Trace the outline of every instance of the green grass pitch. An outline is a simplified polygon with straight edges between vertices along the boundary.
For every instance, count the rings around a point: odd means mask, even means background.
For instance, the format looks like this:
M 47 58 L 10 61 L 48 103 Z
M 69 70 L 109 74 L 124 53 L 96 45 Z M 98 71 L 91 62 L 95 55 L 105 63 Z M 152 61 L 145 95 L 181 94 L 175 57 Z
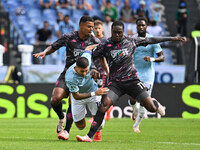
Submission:
M 0 119 L 0 150 L 105 150 L 171 150 L 200 150 L 200 119 L 184 119 L 180 118 L 144 119 L 140 127 L 142 133 L 134 133 L 132 130 L 132 126 L 134 122 L 129 118 L 117 119 L 111 119 L 107 121 L 103 130 L 102 131 L 102 142 L 97 142 L 87 143 L 77 142 L 75 136 L 79 134 L 80 135 L 85 135 L 88 131 L 91 124 L 87 123 L 87 127 L 83 130 L 78 130 L 73 123 L 68 141 L 58 140 L 56 133 L 56 126 L 58 122 L 58 119 L 53 119 L 49 118 L 47 119 Z

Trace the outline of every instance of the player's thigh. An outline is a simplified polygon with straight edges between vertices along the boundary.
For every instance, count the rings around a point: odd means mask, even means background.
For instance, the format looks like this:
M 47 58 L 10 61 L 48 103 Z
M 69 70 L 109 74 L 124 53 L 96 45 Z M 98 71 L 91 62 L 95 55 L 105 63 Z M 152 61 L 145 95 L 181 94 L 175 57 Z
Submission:
M 87 104 L 87 106 L 93 117 L 95 115 L 98 109 L 98 107 L 100 104 L 101 100 L 101 96 L 93 96 L 93 98 L 92 96 L 90 100 Z
M 104 104 L 102 105 L 107 105 L 110 103 L 110 99 L 113 105 L 114 104 L 119 100 L 119 97 L 125 94 L 125 91 L 124 91 L 122 86 L 116 82 L 112 82 L 108 87 L 109 89 L 108 94 L 102 97 L 102 102 L 100 102 Z
M 66 96 L 66 92 L 63 88 L 57 87 L 56 86 L 53 90 L 52 94 L 53 100 L 55 98 L 61 100 Z
M 132 81 L 128 83 L 127 82 L 126 88 L 128 92 L 126 93 L 129 95 L 133 98 L 137 100 L 138 102 L 142 102 L 141 101 L 149 96 L 149 94 L 148 94 L 146 86 L 139 80 L 134 80 Z
M 65 75 L 66 74 L 62 73 L 61 74 L 57 80 L 57 81 L 54 88 L 53 94 L 56 96 L 56 95 L 61 93 L 62 94 L 62 98 L 67 98 L 68 97 L 70 92 L 69 91 L 68 87 L 66 86 L 65 79 Z M 58 93 L 57 90 L 57 89 L 59 89 Z M 60 90 L 61 89 L 63 90 Z
M 72 115 L 74 122 L 77 122 L 85 118 L 85 114 L 87 113 L 86 109 L 86 105 L 84 101 L 85 100 L 75 100 L 72 94 L 70 95 L 71 99 L 71 103 Z
M 84 117 L 82 120 L 75 122 L 76 127 L 81 130 L 85 128 L 86 124 L 85 119 Z

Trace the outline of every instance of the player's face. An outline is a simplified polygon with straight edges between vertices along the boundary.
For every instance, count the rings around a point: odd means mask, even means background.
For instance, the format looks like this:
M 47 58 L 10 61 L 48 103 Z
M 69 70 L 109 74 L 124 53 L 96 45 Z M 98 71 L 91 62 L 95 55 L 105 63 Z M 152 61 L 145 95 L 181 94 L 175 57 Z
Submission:
M 80 76 L 85 77 L 87 73 L 89 70 L 89 66 L 85 68 L 76 67 L 76 71 Z
M 147 25 L 145 21 L 143 20 L 139 20 L 137 23 L 137 31 L 139 35 L 144 34 L 146 34 Z
M 124 32 L 124 30 L 122 26 L 114 26 L 112 29 L 112 40 L 116 42 L 120 42 L 122 39 Z
M 94 26 L 94 30 L 95 34 L 97 37 L 102 35 L 103 33 L 103 28 L 101 24 L 96 25 Z
M 91 34 L 93 30 L 94 26 L 94 22 L 88 21 L 80 24 L 80 29 L 84 35 L 89 37 Z

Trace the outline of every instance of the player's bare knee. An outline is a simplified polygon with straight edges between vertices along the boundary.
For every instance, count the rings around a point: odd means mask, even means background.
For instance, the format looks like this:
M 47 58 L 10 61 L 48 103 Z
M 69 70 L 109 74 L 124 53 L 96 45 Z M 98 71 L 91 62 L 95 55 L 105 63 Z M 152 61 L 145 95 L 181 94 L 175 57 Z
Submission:
M 76 126 L 79 130 L 83 130 L 85 127 L 86 126 L 82 127 Z
M 53 104 L 57 105 L 60 101 L 61 102 L 64 97 L 66 97 L 67 93 L 66 95 L 66 91 L 63 90 L 65 89 L 59 88 L 54 88 L 52 95 L 52 104 L 55 105 Z
M 136 103 L 136 99 L 133 99 L 131 96 L 129 99 L 130 104 L 133 105 Z
M 56 105 L 63 99 L 60 97 L 53 96 L 52 99 L 52 104 L 54 105 Z
M 104 113 L 111 107 L 111 104 L 109 103 L 102 103 L 99 108 L 100 111 Z
M 83 119 L 77 122 L 75 122 L 76 127 L 80 130 L 83 130 L 86 126 L 85 119 Z
M 85 124 L 81 124 L 77 123 L 79 124 L 75 123 L 77 128 L 80 130 L 82 130 L 87 126 Z
M 104 113 L 109 109 L 105 106 L 101 105 L 99 108 L 99 112 L 100 110 L 103 114 Z

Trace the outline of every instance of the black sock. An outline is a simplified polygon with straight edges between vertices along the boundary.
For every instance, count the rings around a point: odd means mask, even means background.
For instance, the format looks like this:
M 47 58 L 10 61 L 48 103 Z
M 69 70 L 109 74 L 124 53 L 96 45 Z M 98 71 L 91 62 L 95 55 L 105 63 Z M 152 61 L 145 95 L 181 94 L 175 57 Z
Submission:
M 57 105 L 54 106 L 51 101 L 51 105 L 54 110 L 57 114 L 59 118 L 59 119 L 63 119 L 64 117 L 64 115 L 62 109 L 62 103 L 61 102 Z
M 90 131 L 89 131 L 88 135 L 90 138 L 94 138 L 93 137 L 95 133 L 98 129 L 100 125 L 101 125 L 104 118 L 105 113 L 103 113 L 98 110 L 94 118 L 94 120 L 91 125 Z
M 158 109 L 158 102 L 155 100 L 153 100 L 154 106 L 155 104 L 156 109 Z
M 72 114 L 71 109 L 71 105 L 70 103 L 68 108 L 67 115 L 67 119 L 65 129 L 69 134 L 69 132 L 71 128 L 71 126 L 73 122 Z

